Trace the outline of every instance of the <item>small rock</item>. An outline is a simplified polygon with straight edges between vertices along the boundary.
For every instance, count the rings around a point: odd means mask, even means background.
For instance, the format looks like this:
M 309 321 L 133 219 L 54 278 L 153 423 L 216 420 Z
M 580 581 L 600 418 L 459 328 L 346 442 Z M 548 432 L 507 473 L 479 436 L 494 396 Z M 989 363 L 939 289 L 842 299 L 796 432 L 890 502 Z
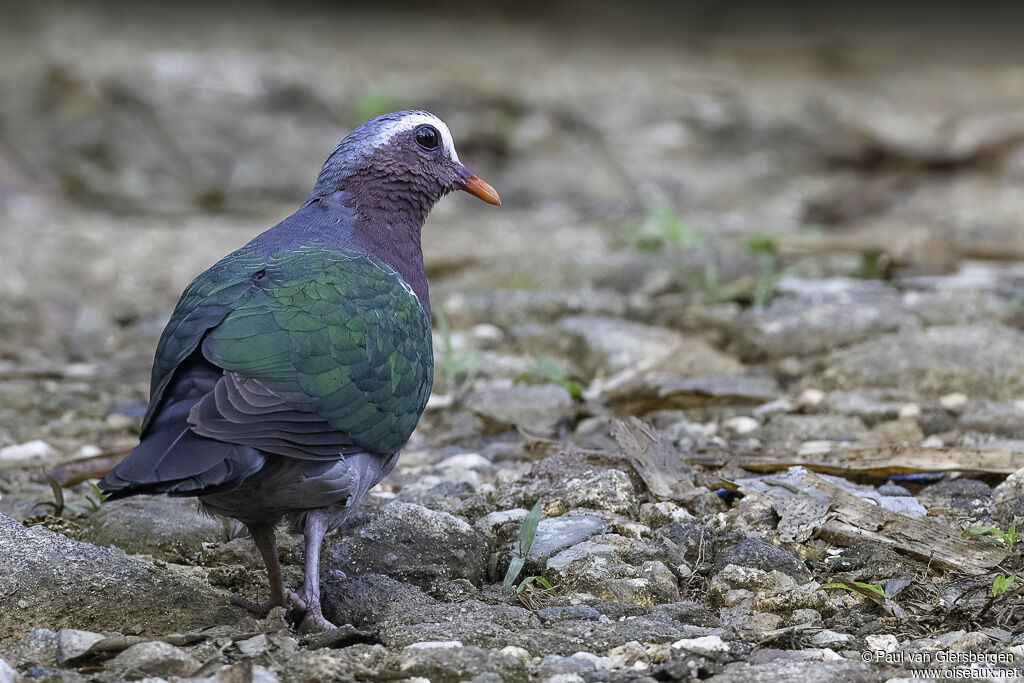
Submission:
M 529 552 L 529 558 L 545 563 L 552 556 L 565 549 L 599 534 L 607 532 L 609 528 L 608 523 L 597 517 L 589 515 L 567 515 L 542 519 L 538 525 L 535 537 Z
M 754 416 L 758 418 L 765 418 L 775 414 L 791 413 L 795 411 L 797 407 L 793 402 L 785 398 L 781 398 L 763 404 L 755 408 L 753 411 Z
M 56 450 L 46 442 L 41 440 L 35 440 L 27 442 L 8 446 L 0 448 L 0 462 L 9 463 L 45 458 L 55 454 Z
M 849 648 L 852 644 L 854 640 L 854 636 L 848 634 L 836 632 L 828 629 L 822 629 L 822 630 L 809 635 L 808 641 L 817 647 L 826 648 Z
M 809 624 L 813 626 L 821 626 L 823 622 L 822 614 L 815 609 L 801 608 L 793 611 L 790 618 L 790 624 L 794 625 Z
M 461 641 L 423 641 L 407 645 L 405 649 L 445 649 L 460 648 L 465 647 Z
M 685 509 L 670 501 L 663 501 L 655 503 L 645 503 L 640 506 L 640 521 L 652 529 L 656 529 L 671 523 L 684 520 L 692 520 L 693 516 Z
M 724 642 L 720 636 L 714 635 L 687 639 L 681 639 L 672 643 L 671 647 L 674 652 L 683 653 L 693 653 L 711 655 L 718 653 L 727 653 L 730 647 Z
M 589 605 L 569 605 L 565 606 L 555 606 L 543 608 L 536 612 L 537 617 L 546 622 L 556 621 L 569 619 L 576 620 L 596 620 L 600 618 L 601 614 L 593 607 Z
M 806 388 L 800 395 L 797 400 L 799 405 L 808 407 L 820 405 L 825 400 L 825 392 L 819 389 L 813 388 Z
M 921 446 L 927 448 L 942 448 L 945 444 L 940 436 L 932 434 L 922 441 Z
M 4 659 L 0 658 L 0 683 L 18 683 L 20 677 L 18 674 Z
M 266 634 L 260 634 L 251 638 L 236 642 L 235 645 L 242 654 L 248 657 L 254 657 L 260 655 L 268 649 L 269 643 Z
M 72 662 L 84 654 L 94 644 L 106 637 L 98 633 L 73 629 L 63 629 L 57 633 L 57 663 L 63 665 Z
M 448 513 L 429 509 L 421 505 L 399 501 L 394 501 L 384 506 L 365 524 L 352 533 L 336 537 L 325 548 L 324 557 L 327 568 L 359 573 L 378 572 L 426 588 L 438 582 L 465 579 L 478 586 L 482 580 L 487 553 L 487 544 L 483 537 L 464 520 Z
M 919 405 L 911 403 L 902 405 L 898 414 L 898 419 L 915 419 L 921 416 L 921 409 Z
M 228 596 L 213 589 L 193 571 L 179 567 L 159 568 L 138 558 L 128 556 L 119 549 L 104 548 L 77 541 L 39 526 L 28 528 L 0 513 L 0 615 L 0 641 L 21 636 L 34 626 L 90 630 L 121 624 L 122 631 L 132 629 L 145 634 L 162 634 L 174 631 L 182 632 L 213 623 L 233 623 L 239 611 L 228 606 Z
M 97 545 L 118 547 L 132 554 L 148 554 L 165 561 L 179 563 L 193 558 L 202 552 L 205 543 L 224 539 L 224 527 L 220 521 L 200 511 L 193 500 L 171 498 L 164 496 L 140 496 L 106 504 L 84 521 L 82 539 Z
M 889 634 L 881 634 L 877 635 L 869 635 L 865 638 L 867 649 L 873 652 L 884 652 L 888 653 L 895 652 L 899 647 L 899 642 L 895 635 Z
M 576 404 L 568 390 L 561 386 L 553 384 L 482 384 L 475 387 L 466 404 L 474 414 L 484 419 L 490 425 L 489 432 L 501 432 L 516 427 L 530 435 L 549 436 L 557 435 L 559 425 L 576 411 Z
M 160 641 L 148 641 L 131 646 L 116 656 L 108 665 L 109 669 L 130 677 L 149 674 L 156 676 L 187 676 L 199 668 L 199 663 L 188 654 L 173 645 Z
M 968 401 L 968 397 L 964 394 L 960 392 L 954 392 L 941 397 L 940 403 L 943 408 L 951 412 L 957 413 L 962 411 L 967 405 Z
M 751 433 L 760 428 L 760 424 L 756 419 L 745 416 L 736 416 L 725 421 L 723 427 L 729 432 L 735 435 L 743 435 Z

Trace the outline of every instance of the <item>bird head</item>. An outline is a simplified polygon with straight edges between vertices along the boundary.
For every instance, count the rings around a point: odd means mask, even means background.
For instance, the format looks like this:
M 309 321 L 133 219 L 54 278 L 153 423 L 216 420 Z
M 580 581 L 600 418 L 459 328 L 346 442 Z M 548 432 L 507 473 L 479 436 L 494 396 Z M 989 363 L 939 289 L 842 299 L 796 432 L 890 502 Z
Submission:
M 344 138 L 325 163 L 310 196 L 311 200 L 341 190 L 351 198 L 356 210 L 386 209 L 425 217 L 435 202 L 453 190 L 462 190 L 492 205 L 500 205 L 499 195 L 492 187 L 469 171 L 460 161 L 449 129 L 438 117 L 426 111 L 408 110 L 381 115 L 364 123 Z

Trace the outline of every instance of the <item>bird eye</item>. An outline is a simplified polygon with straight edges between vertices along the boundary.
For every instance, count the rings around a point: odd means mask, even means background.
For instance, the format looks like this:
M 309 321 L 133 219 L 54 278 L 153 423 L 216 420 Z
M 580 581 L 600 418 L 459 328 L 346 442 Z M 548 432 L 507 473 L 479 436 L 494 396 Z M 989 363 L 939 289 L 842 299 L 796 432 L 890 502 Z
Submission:
M 440 136 L 436 128 L 430 125 L 425 125 L 418 128 L 415 134 L 415 138 L 418 145 L 427 150 L 434 150 L 439 144 L 440 140 Z

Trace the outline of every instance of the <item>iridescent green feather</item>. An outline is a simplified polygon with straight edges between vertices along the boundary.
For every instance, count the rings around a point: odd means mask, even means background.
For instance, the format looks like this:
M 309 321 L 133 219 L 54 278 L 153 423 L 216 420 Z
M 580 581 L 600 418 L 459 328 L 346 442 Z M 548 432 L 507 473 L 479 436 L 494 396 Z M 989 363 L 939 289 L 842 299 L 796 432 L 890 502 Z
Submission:
M 205 358 L 228 371 L 259 379 L 297 404 L 293 408 L 317 413 L 334 429 L 347 435 L 354 443 L 370 452 L 393 453 L 409 438 L 427 401 L 432 381 L 433 362 L 429 319 L 415 296 L 389 266 L 375 259 L 313 245 L 264 258 L 242 250 L 205 272 L 185 291 L 159 344 L 153 377 L 154 397 L 158 396 L 179 363 L 201 344 Z

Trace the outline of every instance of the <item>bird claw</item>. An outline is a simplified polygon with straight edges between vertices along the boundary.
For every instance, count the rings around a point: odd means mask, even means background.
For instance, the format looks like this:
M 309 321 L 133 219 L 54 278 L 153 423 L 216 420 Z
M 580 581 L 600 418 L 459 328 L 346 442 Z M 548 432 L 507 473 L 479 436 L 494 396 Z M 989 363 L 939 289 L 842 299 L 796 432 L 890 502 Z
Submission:
M 270 600 L 258 602 L 245 597 L 237 593 L 232 594 L 231 599 L 231 603 L 244 609 L 262 618 L 267 616 L 271 610 L 277 607 L 283 607 L 286 611 L 300 614 L 304 614 L 307 610 L 306 603 L 300 595 L 293 591 L 288 591 L 283 603 Z
M 300 633 L 307 634 L 319 633 L 338 628 L 326 619 L 322 614 L 310 612 L 306 614 L 299 628 Z

